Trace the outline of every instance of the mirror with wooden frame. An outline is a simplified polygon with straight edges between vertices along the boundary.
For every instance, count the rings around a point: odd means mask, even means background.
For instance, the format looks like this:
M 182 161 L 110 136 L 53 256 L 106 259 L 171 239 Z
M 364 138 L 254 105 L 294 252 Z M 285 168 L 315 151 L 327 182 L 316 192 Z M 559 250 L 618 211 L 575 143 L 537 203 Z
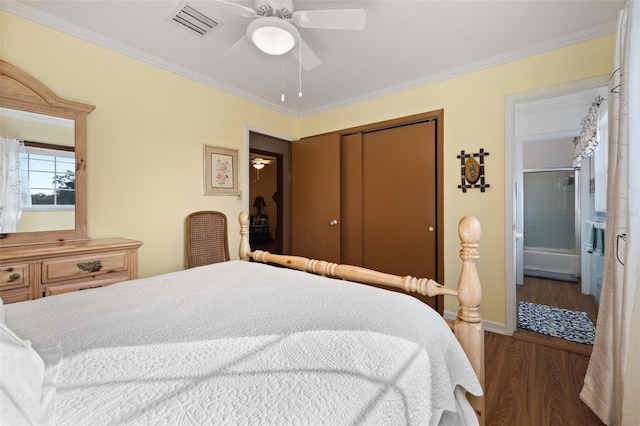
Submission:
M 86 129 L 87 115 L 94 110 L 94 106 L 60 98 L 41 82 L 10 63 L 0 60 L 0 160 L 4 163 L 0 169 L 0 173 L 9 173 L 16 161 L 20 163 L 20 175 L 1 175 L 0 194 L 0 246 L 5 247 L 87 239 L 86 202 Z

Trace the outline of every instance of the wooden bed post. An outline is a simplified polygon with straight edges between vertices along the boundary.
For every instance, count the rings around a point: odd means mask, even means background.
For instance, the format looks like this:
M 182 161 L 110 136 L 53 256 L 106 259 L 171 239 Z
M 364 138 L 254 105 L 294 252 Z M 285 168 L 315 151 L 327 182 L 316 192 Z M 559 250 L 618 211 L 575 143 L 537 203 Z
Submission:
M 482 298 L 482 291 L 476 267 L 476 262 L 479 257 L 478 244 L 481 233 L 480 222 L 474 217 L 463 217 L 459 223 L 458 230 L 461 246 L 460 254 L 463 264 L 457 287 L 459 306 L 458 316 L 454 322 L 453 331 L 462 346 L 476 373 L 481 386 L 485 392 L 484 383 L 484 328 L 479 309 Z M 470 402 L 475 410 L 481 426 L 485 424 L 485 396 L 477 397 L 468 394 Z
M 239 260 L 249 260 L 249 254 L 251 250 L 249 242 L 249 213 L 246 211 L 241 211 L 239 215 L 240 231 L 240 238 L 241 238 L 239 246 Z

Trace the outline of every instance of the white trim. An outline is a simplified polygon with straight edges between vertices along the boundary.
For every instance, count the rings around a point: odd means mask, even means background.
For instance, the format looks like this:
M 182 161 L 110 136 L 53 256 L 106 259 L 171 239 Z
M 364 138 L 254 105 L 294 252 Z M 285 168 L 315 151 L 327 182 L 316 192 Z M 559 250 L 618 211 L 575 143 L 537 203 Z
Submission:
M 591 263 L 583 260 L 590 259 L 591 254 L 587 252 L 587 248 L 582 242 L 579 247 L 580 261 L 581 290 L 583 294 L 591 294 Z M 584 224 L 586 220 L 590 220 L 589 215 L 590 211 L 589 206 L 589 188 L 590 184 L 589 180 L 591 172 L 580 173 L 581 188 L 580 193 L 581 210 L 584 214 L 583 219 L 580 223 Z M 581 170 L 592 169 L 593 157 L 583 160 Z
M 550 40 L 521 48 L 499 55 L 474 62 L 399 84 L 323 106 L 302 111 L 296 111 L 284 107 L 281 103 L 271 102 L 202 74 L 120 42 L 42 12 L 22 2 L 11 0 L 0 1 L 0 9 L 109 49 L 215 88 L 295 118 L 301 118 L 392 94 L 400 91 L 412 89 L 516 60 L 592 39 L 615 32 L 616 22 L 607 23 Z
M 505 134 L 504 157 L 504 192 L 505 212 L 504 235 L 505 270 L 505 334 L 512 335 L 517 326 L 515 260 L 515 205 L 516 195 L 515 191 L 516 175 L 522 171 L 522 158 L 518 157 L 519 147 L 522 141 L 515 140 L 515 108 L 517 103 L 526 102 L 564 95 L 579 91 L 607 85 L 609 76 L 605 75 L 559 85 L 509 95 L 505 96 Z
M 515 104 L 520 99 L 520 95 L 506 95 L 505 100 L 505 134 L 504 157 L 505 164 L 504 177 L 504 194 L 505 212 L 504 235 L 505 270 L 505 334 L 512 336 L 517 327 L 515 302 L 516 298 L 516 244 L 515 235 L 516 231 L 515 218 L 516 182 L 514 168 L 516 163 L 521 162 L 521 153 L 515 147 L 516 143 L 515 132 Z
M 505 332 L 505 326 L 504 324 L 486 320 L 483 319 L 484 327 L 485 331 L 491 332 L 504 335 L 508 333 Z M 443 315 L 445 319 L 455 320 L 457 317 L 457 312 L 444 311 Z

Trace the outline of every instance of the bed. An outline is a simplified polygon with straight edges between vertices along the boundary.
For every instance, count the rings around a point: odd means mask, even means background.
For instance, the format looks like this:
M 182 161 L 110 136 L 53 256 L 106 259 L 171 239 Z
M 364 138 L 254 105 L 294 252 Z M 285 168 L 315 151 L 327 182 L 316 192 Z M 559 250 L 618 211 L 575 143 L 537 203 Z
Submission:
M 484 423 L 483 374 L 483 327 L 479 312 L 481 294 L 475 266 L 480 228 L 476 219 L 467 217 L 460 221 L 462 271 L 457 290 L 444 287 L 431 280 L 389 275 L 361 268 L 251 250 L 248 243 L 248 213 L 240 214 L 241 232 L 240 259 L 88 290 L 6 305 L 0 314 L 2 395 L 0 423 L 77 425 L 122 424 L 257 424 L 261 425 L 286 424 L 480 424 Z M 461 303 L 457 319 L 451 325 L 427 305 L 405 294 L 378 288 L 378 284 L 426 294 L 457 295 Z

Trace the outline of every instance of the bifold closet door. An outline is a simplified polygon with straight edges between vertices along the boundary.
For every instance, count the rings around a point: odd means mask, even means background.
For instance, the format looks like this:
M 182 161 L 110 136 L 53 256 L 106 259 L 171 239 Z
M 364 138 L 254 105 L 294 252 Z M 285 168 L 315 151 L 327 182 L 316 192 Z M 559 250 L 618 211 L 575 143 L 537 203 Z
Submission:
M 417 277 L 436 278 L 437 268 L 437 188 L 436 121 L 424 122 L 362 133 L 362 252 L 363 266 L 393 274 L 410 275 Z
M 340 181 L 340 134 L 334 133 L 309 137 L 293 142 L 291 148 L 291 179 L 292 205 L 291 218 L 292 254 L 330 262 L 341 263 Z

